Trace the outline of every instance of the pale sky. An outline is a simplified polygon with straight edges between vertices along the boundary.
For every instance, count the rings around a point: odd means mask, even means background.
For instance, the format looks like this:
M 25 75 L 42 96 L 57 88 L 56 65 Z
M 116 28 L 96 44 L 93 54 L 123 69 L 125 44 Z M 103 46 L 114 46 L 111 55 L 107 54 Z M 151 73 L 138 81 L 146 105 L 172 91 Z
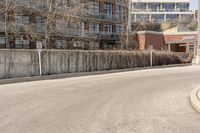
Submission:
M 191 0 L 191 3 L 190 8 L 193 9 L 197 9 L 198 5 L 197 1 L 199 0 Z

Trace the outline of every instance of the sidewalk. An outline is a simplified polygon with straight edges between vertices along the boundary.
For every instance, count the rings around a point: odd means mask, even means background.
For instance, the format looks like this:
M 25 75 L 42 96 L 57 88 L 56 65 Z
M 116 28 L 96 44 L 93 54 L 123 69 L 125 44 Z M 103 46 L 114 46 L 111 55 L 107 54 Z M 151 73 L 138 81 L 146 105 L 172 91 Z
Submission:
M 135 71 L 149 69 L 156 69 L 163 68 L 176 67 L 180 67 L 189 66 L 193 64 L 174 64 L 172 65 L 155 66 L 151 67 L 140 67 L 136 68 L 122 69 L 113 70 L 97 71 L 89 72 L 73 73 L 60 74 L 54 75 L 47 75 L 31 77 L 11 78 L 13 79 L 0 79 L 0 85 L 3 84 L 7 84 L 23 82 L 27 82 L 43 80 L 60 79 L 64 78 L 77 77 L 81 76 L 98 75 L 107 74 L 111 73 L 115 73 L 131 71 Z
M 195 110 L 199 112 L 200 112 L 200 87 L 195 88 L 191 93 L 190 96 L 191 103 Z

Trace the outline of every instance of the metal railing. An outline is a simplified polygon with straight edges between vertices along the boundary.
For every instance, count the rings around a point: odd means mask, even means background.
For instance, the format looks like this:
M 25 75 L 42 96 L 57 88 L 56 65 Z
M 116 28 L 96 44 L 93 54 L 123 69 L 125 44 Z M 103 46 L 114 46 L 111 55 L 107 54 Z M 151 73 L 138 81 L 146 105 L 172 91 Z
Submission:
M 147 12 L 193 12 L 187 9 L 132 9 L 132 12 L 142 12 L 140 11 Z
M 120 34 L 119 34 L 115 32 L 111 33 L 102 32 L 98 33 L 97 34 L 97 38 L 101 39 L 114 40 L 119 40 Z
M 89 17 L 93 18 L 98 19 L 109 21 L 111 21 L 120 22 L 121 20 L 119 16 L 117 15 L 108 14 L 102 13 L 98 13 L 100 14 L 96 14 L 88 16 Z

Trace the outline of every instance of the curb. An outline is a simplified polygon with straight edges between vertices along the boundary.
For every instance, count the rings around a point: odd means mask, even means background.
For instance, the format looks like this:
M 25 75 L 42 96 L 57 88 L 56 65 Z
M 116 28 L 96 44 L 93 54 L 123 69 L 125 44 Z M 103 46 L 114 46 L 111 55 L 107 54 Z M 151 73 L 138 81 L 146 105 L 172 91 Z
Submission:
M 196 88 L 193 90 L 192 91 L 190 94 L 190 97 L 191 103 L 194 109 L 200 113 L 200 87 Z
M 188 63 L 190 64 L 182 64 L 166 65 L 161 66 L 145 67 L 132 68 L 126 69 L 109 70 L 101 71 L 88 72 L 72 73 L 63 74 L 51 75 L 38 76 L 30 77 L 13 78 L 9 79 L 0 79 L 0 85 L 7 84 L 15 83 L 26 82 L 36 81 L 45 80 L 58 79 L 74 77 L 86 76 L 93 75 L 100 75 L 113 73 L 126 72 L 131 71 L 135 71 L 151 69 L 159 69 L 163 68 L 178 67 L 191 66 L 192 64 Z

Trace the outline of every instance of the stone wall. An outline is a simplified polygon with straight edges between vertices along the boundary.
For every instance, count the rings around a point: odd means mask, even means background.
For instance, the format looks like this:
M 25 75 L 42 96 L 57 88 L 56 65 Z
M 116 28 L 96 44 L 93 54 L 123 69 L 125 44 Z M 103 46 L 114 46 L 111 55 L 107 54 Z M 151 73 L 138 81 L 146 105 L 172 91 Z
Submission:
M 133 51 L 97 51 L 67 50 L 45 50 L 41 52 L 42 66 L 42 74 L 45 75 L 57 74 L 70 73 L 84 72 L 97 71 L 105 70 L 122 69 L 126 68 L 145 67 L 150 65 L 150 51 L 139 51 L 141 52 Z M 0 49 L 0 79 L 13 78 L 24 77 L 39 76 L 38 54 L 36 50 L 8 50 Z M 177 53 L 158 52 L 154 52 L 153 57 L 154 57 L 153 62 L 154 66 L 155 65 L 180 64 L 182 61 L 182 57 L 186 58 L 189 57 L 189 54 L 182 54 L 180 57 Z

